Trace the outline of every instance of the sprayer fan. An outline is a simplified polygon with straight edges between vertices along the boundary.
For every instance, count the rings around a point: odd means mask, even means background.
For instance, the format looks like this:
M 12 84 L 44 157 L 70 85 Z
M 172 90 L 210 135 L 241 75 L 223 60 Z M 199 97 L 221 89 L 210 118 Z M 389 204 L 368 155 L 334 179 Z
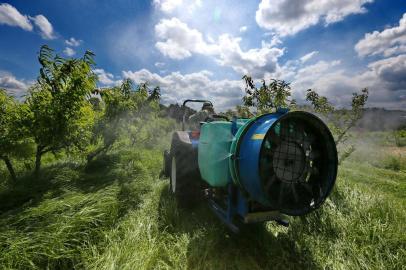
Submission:
M 324 168 L 329 156 L 326 144 L 331 144 L 331 140 L 326 141 L 326 135 L 321 130 L 319 126 L 314 126 L 317 121 L 313 122 L 299 117 L 285 117 L 273 126 L 266 135 L 261 154 L 260 170 L 263 187 L 273 207 L 280 210 L 285 213 L 294 215 L 309 211 L 314 208 L 323 201 L 330 191 L 331 182 L 327 172 Z

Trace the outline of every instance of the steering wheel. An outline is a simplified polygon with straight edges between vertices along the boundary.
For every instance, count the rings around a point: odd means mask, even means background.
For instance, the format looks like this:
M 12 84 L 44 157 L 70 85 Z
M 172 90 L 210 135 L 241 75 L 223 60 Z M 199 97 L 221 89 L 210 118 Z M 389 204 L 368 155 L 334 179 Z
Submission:
M 219 118 L 223 119 L 227 121 L 230 121 L 228 117 L 223 115 L 214 114 L 212 115 L 208 117 L 207 116 L 204 122 L 210 122 L 215 121 L 215 118 Z

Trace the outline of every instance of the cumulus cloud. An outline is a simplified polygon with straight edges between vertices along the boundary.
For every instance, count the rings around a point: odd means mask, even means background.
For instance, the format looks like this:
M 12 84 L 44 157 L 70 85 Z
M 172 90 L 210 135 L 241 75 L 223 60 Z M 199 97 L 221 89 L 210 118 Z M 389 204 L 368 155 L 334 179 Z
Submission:
M 183 59 L 191 56 L 193 52 L 204 54 L 213 54 L 217 48 L 216 46 L 205 42 L 202 35 L 198 30 L 190 28 L 187 24 L 181 21 L 177 18 L 173 18 L 169 19 L 162 19 L 155 27 L 155 33 L 157 38 L 161 40 L 155 44 L 156 48 L 164 55 L 174 59 Z
M 404 108 L 406 105 L 406 75 L 406 55 L 398 56 L 376 61 L 369 64 L 366 70 L 355 73 L 348 73 L 343 65 L 337 60 L 329 62 L 322 60 L 310 65 L 305 65 L 300 61 L 292 61 L 282 66 L 280 72 L 281 78 L 292 82 L 293 94 L 300 104 L 304 102 L 306 90 L 311 88 L 328 97 L 330 101 L 339 106 L 349 106 L 352 97 L 352 93 L 358 91 L 364 87 L 368 87 L 370 91 L 370 97 L 368 102 L 368 106 L 383 106 L 389 108 Z
M 220 65 L 230 67 L 241 74 L 249 74 L 255 77 L 261 77 L 266 73 L 273 72 L 277 65 L 277 59 L 284 54 L 284 50 L 279 48 L 274 48 L 271 43 L 262 42 L 261 48 L 255 48 L 247 51 L 243 51 L 240 46 L 241 38 L 232 37 L 228 34 L 219 35 L 218 41 L 206 42 L 201 32 L 191 28 L 185 23 L 176 18 L 169 19 L 162 19 L 155 27 L 155 32 L 158 39 L 163 40 L 156 43 L 156 48 L 164 55 L 173 59 L 183 59 L 189 57 L 194 53 L 211 56 L 215 58 L 216 62 Z
M 72 47 L 76 47 L 81 46 L 79 45 L 83 42 L 82 40 L 78 40 L 73 37 L 69 38 L 71 39 L 65 40 L 65 44 Z
M 372 33 L 366 33 L 363 39 L 362 39 L 355 45 L 355 49 L 359 56 L 363 57 L 367 56 L 383 54 L 386 57 L 401 53 L 406 53 L 406 14 L 405 12 L 399 22 L 399 25 L 391 28 L 386 29 L 381 32 L 377 31 L 373 31 Z
M 68 56 L 72 56 L 76 54 L 76 51 L 69 47 L 66 47 L 63 52 Z
M 345 104 L 348 100 L 349 95 L 356 90 L 356 84 L 349 86 L 347 84 L 351 79 L 347 77 L 339 66 L 341 61 L 336 60 L 328 62 L 328 61 L 321 60 L 313 64 L 304 66 L 291 66 L 290 69 L 293 75 L 290 80 L 292 81 L 292 87 L 295 91 L 295 97 L 300 101 L 304 101 L 306 90 L 310 88 L 312 89 L 316 89 L 320 94 L 328 96 L 333 102 L 339 105 Z M 351 89 L 353 85 L 355 87 Z
M 357 14 L 366 12 L 365 4 L 373 2 L 373 0 L 333 0 L 325 1 L 311 0 L 307 1 L 297 0 L 262 0 L 256 13 L 256 20 L 259 26 L 266 29 L 271 30 L 282 36 L 293 35 L 305 29 L 322 22 L 326 25 L 340 21 L 350 14 Z
M 145 82 L 147 81 L 153 86 L 159 85 L 161 88 L 163 102 L 167 104 L 172 103 L 179 103 L 188 98 L 208 99 L 213 101 L 216 110 L 221 111 L 241 103 L 241 99 L 244 94 L 242 80 L 216 80 L 212 79 L 212 73 L 206 70 L 203 70 L 199 72 L 184 74 L 177 72 L 173 72 L 165 76 L 162 76 L 145 69 L 142 69 L 137 71 L 123 71 L 123 77 L 131 79 L 137 83 Z
M 52 25 L 45 16 L 41 15 L 41 14 L 33 17 L 21 14 L 16 8 L 9 4 L 5 3 L 0 4 L 0 24 L 3 24 L 11 26 L 19 27 L 27 31 L 33 31 L 33 26 L 31 22 L 33 22 L 40 32 L 41 37 L 45 39 L 55 39 L 56 37 Z
M 26 94 L 27 90 L 29 86 L 28 84 L 21 80 L 16 79 L 13 75 L 7 72 L 0 71 L 0 88 L 4 89 L 9 93 L 17 97 L 21 97 Z
M 30 18 L 39 29 L 42 38 L 51 40 L 56 38 L 53 28 L 52 24 L 50 23 L 46 17 L 40 14 L 34 17 L 30 17 Z
M 117 78 L 111 73 L 107 72 L 103 69 L 94 69 L 93 72 L 97 75 L 99 83 L 101 83 L 102 86 L 113 86 L 117 85 L 121 83 L 121 80 Z
M 322 60 L 309 64 L 299 59 L 289 61 L 267 77 L 284 79 L 292 83 L 293 97 L 302 105 L 305 101 L 306 89 L 314 89 L 319 93 L 328 97 L 331 102 L 338 106 L 346 107 L 350 106 L 352 94 L 365 87 L 369 87 L 370 95 L 368 106 L 383 106 L 387 108 L 404 108 L 406 104 L 406 76 L 406 54 L 376 61 L 369 64 L 366 70 L 350 74 L 340 60 L 328 61 Z M 213 79 L 213 74 L 205 70 L 188 74 L 183 74 L 179 72 L 173 72 L 165 76 L 153 73 L 146 69 L 135 71 L 123 71 L 122 77 L 131 79 L 138 83 L 147 81 L 153 86 L 159 85 L 162 90 L 162 96 L 164 103 L 179 103 L 187 98 L 197 98 L 213 100 L 218 111 L 223 111 L 241 103 L 241 99 L 244 95 L 243 84 L 241 80 Z
M 182 5 L 183 0 L 154 0 L 153 2 L 155 6 L 165 13 L 170 13 L 174 11 L 178 6 Z
M 383 88 L 393 91 L 406 91 L 406 54 L 398 56 L 376 61 L 369 64 L 368 66 L 371 71 L 381 83 L 386 87 Z
M 16 8 L 9 4 L 5 3 L 1 4 L 0 5 L 0 24 L 3 24 L 11 26 L 19 27 L 27 31 L 32 31 L 33 27 L 30 21 L 29 20 L 27 15 L 22 15 Z
M 234 38 L 227 34 L 219 36 L 218 50 L 219 50 L 217 61 L 220 65 L 230 67 L 240 74 L 248 74 L 256 78 L 260 78 L 264 77 L 266 73 L 271 73 L 275 71 L 277 67 L 278 58 L 283 55 L 284 51 L 283 49 L 273 48 L 270 43 L 262 42 L 262 47 L 251 49 L 247 51 L 243 51 L 239 44 L 242 38 Z

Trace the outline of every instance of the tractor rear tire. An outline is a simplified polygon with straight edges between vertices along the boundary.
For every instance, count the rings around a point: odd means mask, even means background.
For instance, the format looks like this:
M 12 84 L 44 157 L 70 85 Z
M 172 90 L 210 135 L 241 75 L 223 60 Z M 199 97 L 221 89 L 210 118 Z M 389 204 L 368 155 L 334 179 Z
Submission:
M 187 157 L 181 153 L 172 155 L 171 161 L 170 184 L 170 191 L 175 197 L 177 201 L 179 206 L 183 208 L 187 208 L 193 206 L 196 202 L 199 195 L 198 180 L 195 172 L 191 171 L 188 162 Z

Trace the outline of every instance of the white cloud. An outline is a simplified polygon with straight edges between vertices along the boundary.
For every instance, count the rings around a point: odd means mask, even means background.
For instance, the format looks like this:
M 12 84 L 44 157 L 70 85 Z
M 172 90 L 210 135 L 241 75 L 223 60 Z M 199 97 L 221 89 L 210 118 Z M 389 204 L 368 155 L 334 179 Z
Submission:
M 327 97 L 337 106 L 350 106 L 352 94 L 365 87 L 370 89 L 370 97 L 367 106 L 384 106 L 388 108 L 404 108 L 406 104 L 406 61 L 406 55 L 400 55 L 371 63 L 366 70 L 354 73 L 347 72 L 347 68 L 338 60 L 330 61 L 321 60 L 313 64 L 305 65 L 306 61 L 297 60 L 289 61 L 282 67 L 278 67 L 276 72 L 267 75 L 273 78 L 279 78 L 292 82 L 293 96 L 300 103 L 305 102 L 306 90 L 310 88 Z M 241 99 L 244 95 L 242 80 L 213 79 L 211 72 L 203 70 L 199 72 L 184 74 L 177 72 L 173 72 L 165 76 L 143 69 L 136 71 L 123 71 L 122 78 L 129 78 L 138 83 L 147 81 L 153 86 L 159 85 L 162 90 L 162 96 L 164 103 L 178 103 L 188 98 L 199 98 L 213 100 L 218 111 L 223 111 L 241 103 Z
M 83 42 L 82 40 L 78 40 L 73 37 L 69 38 L 71 39 L 65 40 L 65 44 L 72 47 L 77 47 Z
M 316 55 L 318 54 L 318 51 L 313 51 L 301 57 L 300 60 L 304 63 L 308 61 Z
M 142 69 L 137 71 L 123 71 L 123 77 L 132 79 L 135 83 L 148 82 L 153 86 L 159 85 L 161 88 L 163 102 L 166 104 L 173 103 L 179 103 L 188 98 L 208 99 L 213 101 L 216 110 L 221 111 L 241 103 L 241 100 L 244 93 L 242 80 L 213 80 L 211 72 L 204 70 L 198 72 L 187 74 L 182 74 L 179 72 L 173 72 L 165 77 L 145 69 Z
M 6 25 L 19 27 L 27 31 L 32 31 L 33 27 L 31 23 L 26 15 L 22 15 L 16 8 L 9 4 L 5 3 L 1 4 L 0 5 L 0 24 L 6 24 Z
M 256 20 L 259 26 L 266 29 L 271 30 L 281 36 L 293 35 L 309 27 L 322 22 L 326 25 L 340 21 L 350 14 L 354 14 L 365 13 L 366 11 L 364 4 L 373 2 L 373 0 L 325 0 L 321 1 L 315 0 L 304 1 L 300 0 L 262 0 L 256 13 Z
M 337 81 L 343 81 L 342 78 L 333 80 L 331 74 L 334 74 L 335 77 L 339 77 L 337 75 L 342 73 L 336 68 L 340 65 L 340 61 L 337 60 L 329 62 L 322 60 L 313 64 L 305 66 L 298 66 L 297 70 L 294 70 L 294 75 L 291 80 L 292 80 L 292 85 L 296 92 L 298 99 L 303 99 L 305 95 L 305 91 L 310 88 L 314 88 L 318 90 L 321 94 L 326 95 L 331 97 L 339 93 L 334 91 L 330 91 L 331 85 L 337 83 Z
M 175 9 L 181 5 L 183 1 L 181 0 L 154 0 L 153 2 L 155 6 L 165 13 L 170 13 L 174 11 Z
M 406 70 L 406 55 L 378 61 L 371 64 L 366 71 L 353 74 L 347 73 L 341 63 L 337 60 L 329 62 L 321 60 L 314 64 L 301 67 L 301 61 L 296 61 L 290 68 L 291 75 L 289 81 L 292 81 L 293 96 L 301 103 L 305 102 L 306 90 L 310 88 L 327 97 L 337 106 L 350 106 L 352 94 L 367 86 L 370 90 L 370 97 L 367 106 L 384 106 L 388 108 L 403 108 L 406 104 L 406 81 L 403 75 Z M 175 103 L 181 103 L 184 99 L 193 98 L 209 99 L 213 101 L 217 110 L 222 111 L 241 103 L 241 99 L 244 95 L 243 84 L 241 80 L 213 80 L 211 72 L 205 70 L 188 74 L 182 74 L 178 72 L 173 72 L 168 75 L 164 76 L 143 69 L 136 71 L 123 71 L 123 77 L 132 79 L 137 83 L 148 81 L 153 86 L 159 85 L 162 90 L 162 96 L 164 104 Z
M 359 56 L 363 57 L 373 55 L 377 55 L 381 54 L 385 56 L 385 57 L 397 54 L 406 52 L 406 14 L 405 12 L 399 22 L 399 25 L 391 28 L 386 29 L 381 32 L 377 31 L 370 33 L 366 33 L 363 39 L 362 39 L 355 45 L 355 49 Z
M 191 14 L 198 8 L 202 7 L 202 0 L 154 0 L 153 3 L 156 9 L 157 9 L 167 14 L 173 14 L 179 12 L 185 14 Z
M 5 3 L 0 4 L 0 24 L 6 24 L 6 25 L 19 27 L 27 31 L 33 31 L 33 26 L 31 21 L 39 28 L 40 32 L 42 38 L 47 39 L 55 39 L 56 37 L 52 25 L 45 16 L 41 15 L 41 14 L 33 17 L 21 14 L 16 8 L 9 4 Z
M 241 75 L 248 74 L 256 78 L 263 78 L 266 73 L 271 73 L 275 71 L 277 67 L 278 58 L 283 55 L 285 49 L 274 48 L 268 43 L 262 41 L 262 47 L 251 49 L 247 51 L 243 51 L 239 44 L 242 38 L 234 38 L 226 34 L 219 36 L 219 52 L 217 60 L 218 63 L 223 66 L 227 66 L 232 68 Z
M 76 53 L 76 51 L 69 47 L 66 47 L 63 52 L 68 56 L 74 56 Z
M 239 28 L 239 32 L 242 33 L 246 32 L 248 28 L 247 26 L 243 26 Z
M 94 69 L 93 71 L 98 77 L 98 81 L 104 86 L 113 86 L 117 85 L 121 83 L 121 80 L 117 78 L 112 74 L 108 72 L 107 72 L 103 69 Z
M 255 77 L 262 77 L 267 72 L 273 72 L 277 65 L 277 58 L 283 55 L 284 50 L 279 48 L 273 48 L 270 43 L 262 42 L 261 48 L 255 48 L 247 51 L 243 51 L 240 46 L 241 38 L 236 38 L 226 34 L 220 35 L 217 42 L 213 40 L 209 43 L 204 40 L 202 33 L 195 29 L 191 29 L 188 25 L 175 18 L 169 20 L 165 19 L 160 21 L 155 27 L 156 37 L 163 41 L 158 41 L 155 46 L 162 54 L 173 59 L 183 59 L 191 56 L 195 53 L 214 57 L 217 63 L 223 66 L 231 67 L 240 74 L 250 74 Z
M 45 39 L 55 39 L 56 37 L 53 28 L 52 24 L 50 23 L 46 17 L 40 14 L 34 17 L 30 17 L 30 18 L 39 29 L 40 31 L 41 37 Z
M 0 71 L 0 88 L 4 89 L 9 93 L 17 97 L 21 97 L 26 94 L 29 84 L 28 84 L 23 81 L 16 79 L 11 73 Z
M 279 37 L 275 35 L 273 35 L 270 43 L 271 44 L 269 45 L 273 47 L 278 46 L 282 44 L 281 38 L 280 40 Z
M 176 18 L 170 19 L 164 19 L 159 22 L 155 27 L 155 33 L 158 39 L 163 40 L 156 43 L 155 45 L 158 50 L 164 55 L 169 57 L 173 59 L 183 59 L 191 56 L 193 52 L 204 54 L 213 54 L 217 48 L 216 46 L 209 44 L 205 42 L 202 35 L 198 30 L 189 28 L 188 25 L 182 22 Z
M 393 91 L 406 91 L 406 54 L 398 56 L 376 61 L 369 64 L 368 66 L 372 73 L 378 78 L 381 83 L 385 85 L 385 89 Z
M 314 64 L 303 66 L 301 61 L 293 61 L 283 66 L 279 72 L 280 78 L 285 79 L 292 82 L 293 95 L 300 104 L 304 102 L 306 90 L 310 88 L 327 97 L 335 104 L 341 106 L 349 106 L 352 98 L 352 93 L 358 91 L 364 87 L 368 87 L 370 91 L 370 96 L 367 106 L 384 106 L 388 108 L 404 108 L 406 105 L 406 75 L 406 54 L 401 56 L 393 57 L 371 63 L 366 70 L 354 73 L 348 73 L 345 68 L 338 60 L 329 62 L 321 60 Z
M 156 42 L 155 46 L 163 55 L 178 60 L 190 57 L 192 55 L 190 51 L 184 47 L 180 47 L 178 43 L 170 39 L 169 39 L 164 42 Z

